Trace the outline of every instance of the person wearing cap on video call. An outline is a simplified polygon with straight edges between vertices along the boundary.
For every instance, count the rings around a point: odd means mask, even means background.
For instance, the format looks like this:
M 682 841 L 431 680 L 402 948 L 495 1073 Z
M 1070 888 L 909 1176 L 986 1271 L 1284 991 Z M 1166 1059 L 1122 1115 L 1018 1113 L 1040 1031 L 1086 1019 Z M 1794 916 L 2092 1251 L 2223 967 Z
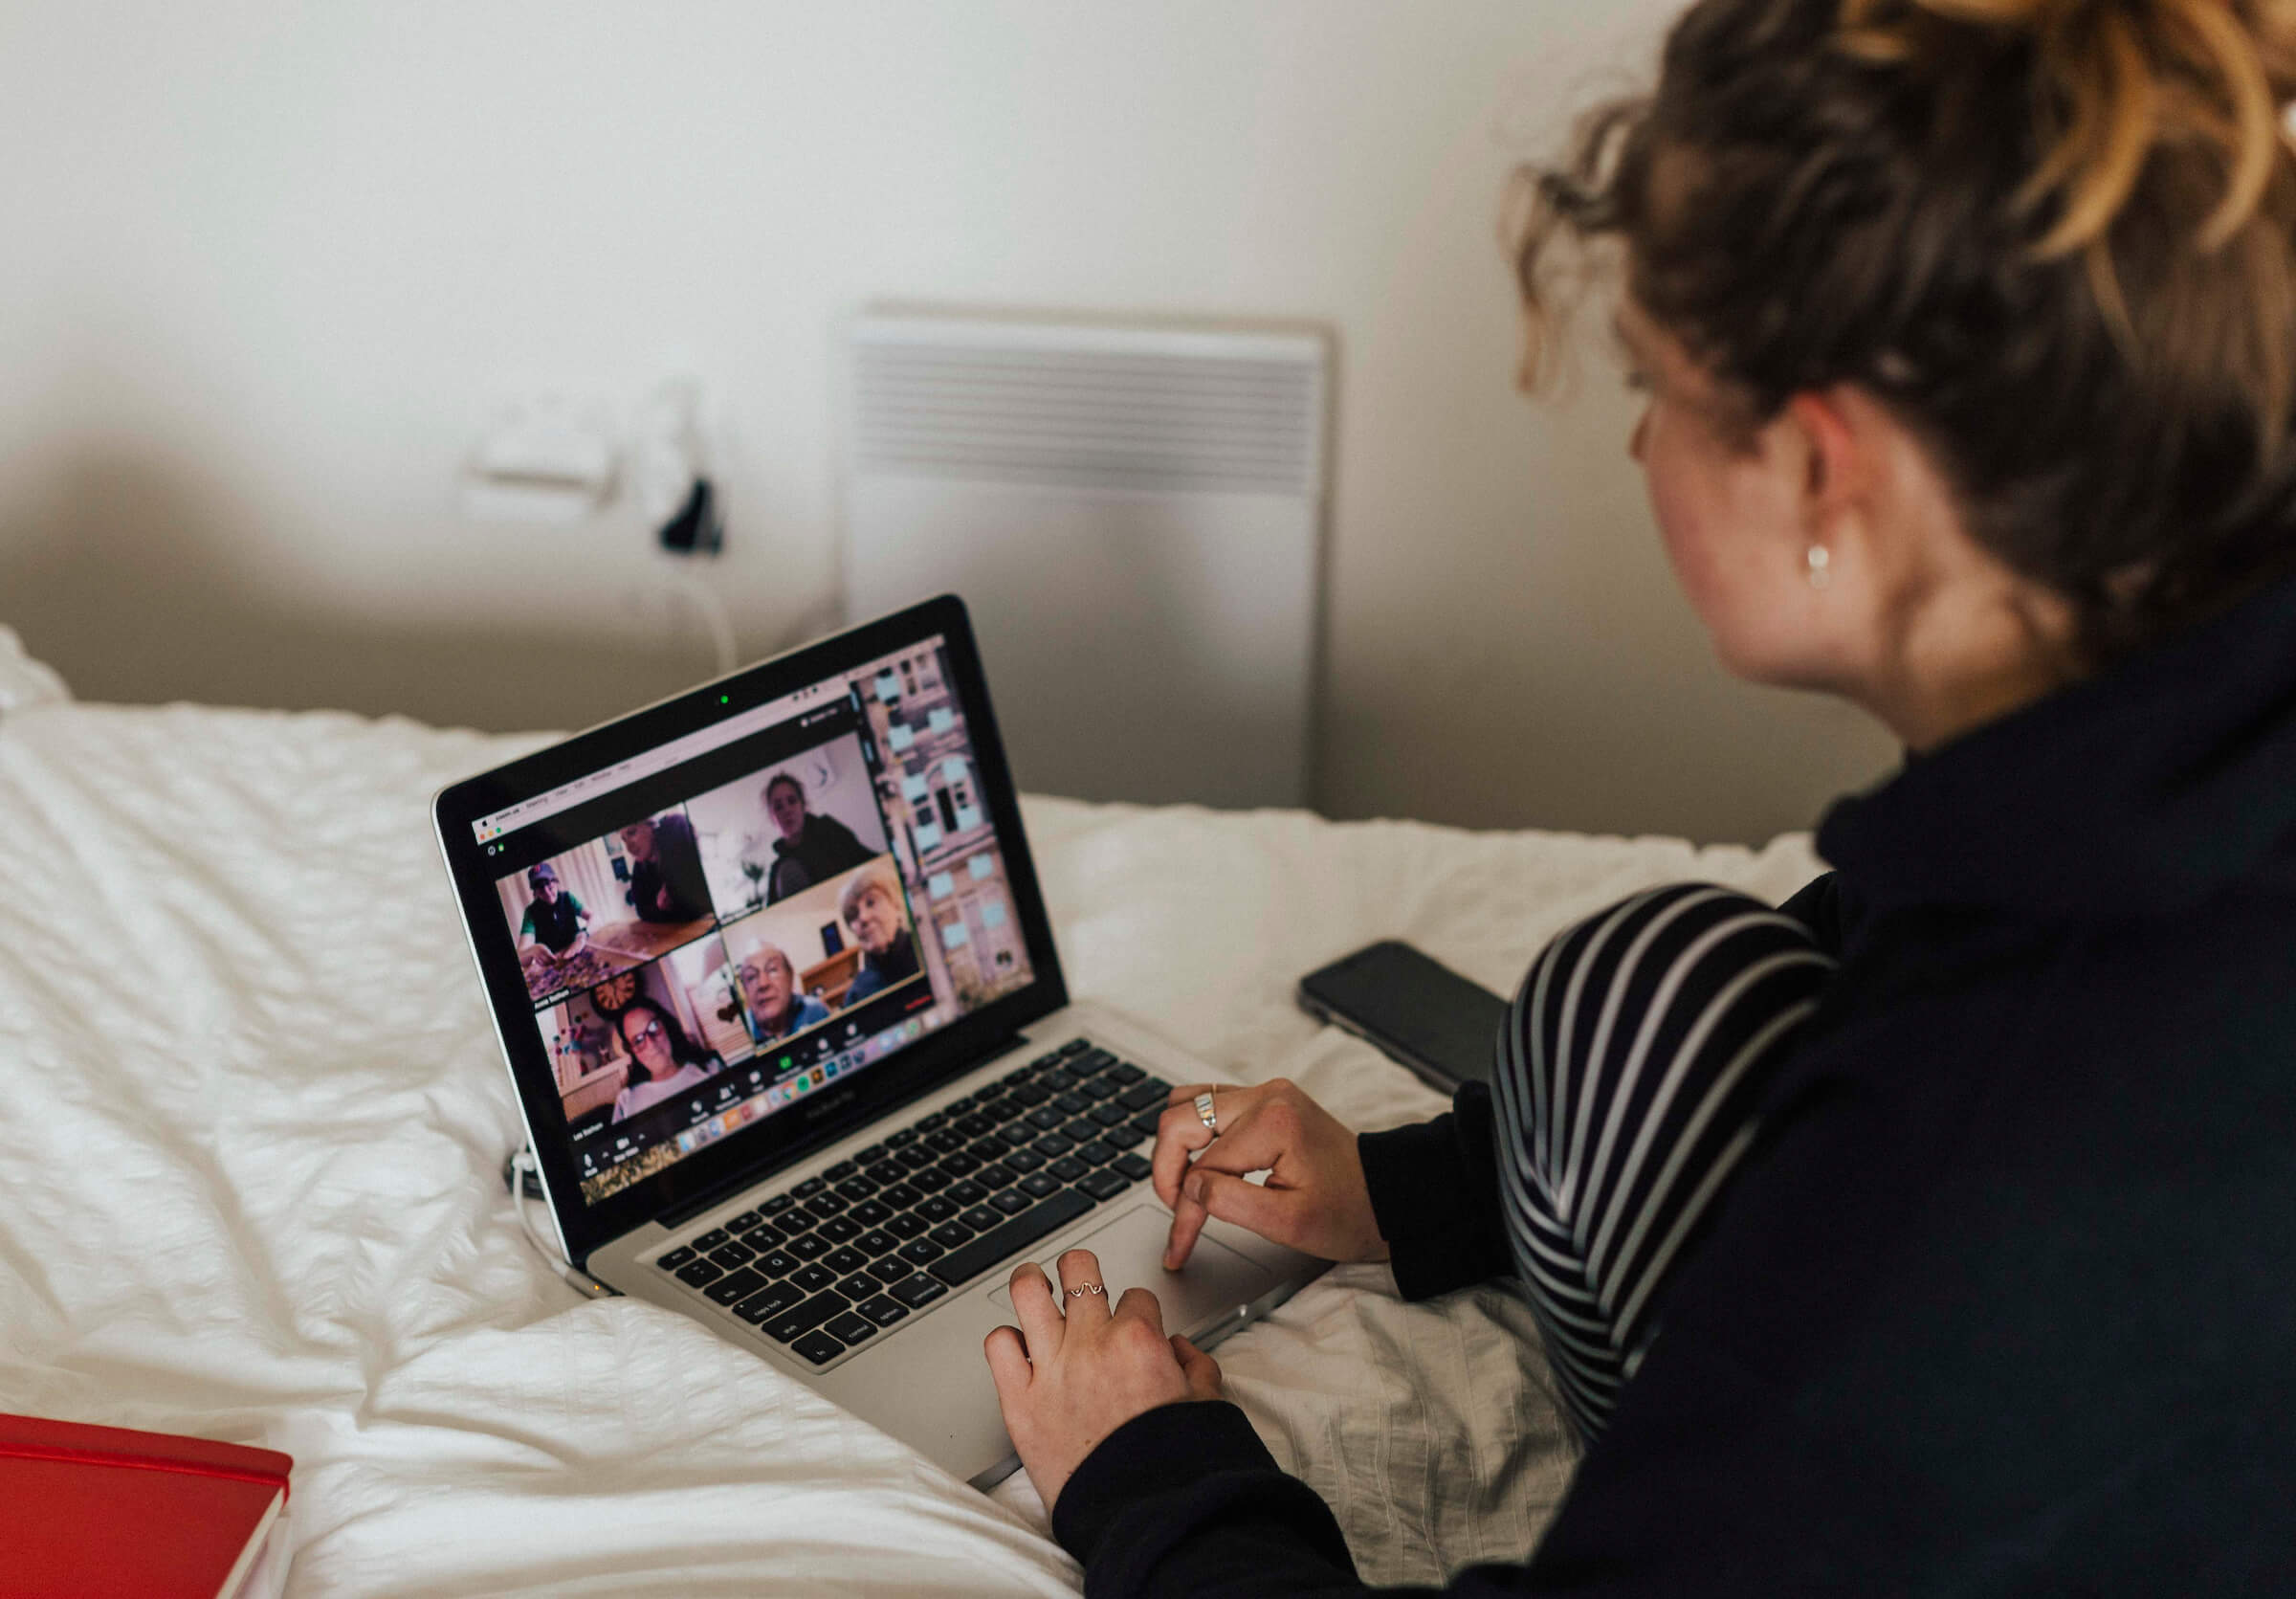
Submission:
M 556 869 L 546 861 L 530 868 L 527 880 L 534 897 L 523 914 L 519 936 L 522 955 L 563 962 L 587 946 L 590 916 L 579 899 L 561 885 Z
M 1777 907 L 1711 884 L 1662 884 L 1565 929 L 1533 961 L 1494 1043 L 1493 1073 L 1430 1123 L 1357 1134 L 1288 1081 L 1178 1088 L 1156 1137 L 1154 1186 L 1175 1211 L 1165 1265 L 1183 1271 L 1208 1215 L 1336 1261 L 1388 1262 L 1405 1299 L 1499 1281 L 1528 1302 L 1559 1418 L 1580 1449 L 1568 1492 L 1531 1547 L 1432 1551 L 1461 1595 L 2296 1594 L 2296 5 L 2284 0 L 1696 0 L 1669 30 L 1653 91 L 1597 109 L 1561 163 L 1521 174 L 1512 262 L 1530 330 L 1525 378 L 1540 373 L 1580 247 L 1616 265 L 1616 334 L 1643 410 L 1628 437 L 1671 568 L 1725 667 L 1753 682 L 1835 694 L 1879 720 L 1909 752 L 1896 774 L 1826 811 L 1816 843 L 1833 870 Z M 1093 1598 L 1337 1595 L 1364 1590 L 1332 1510 L 1272 1458 L 1206 1355 L 1167 1333 L 1148 1288 L 1115 1291 L 1087 1249 L 1011 1274 L 1013 1316 L 983 1348 L 1010 1436 Z

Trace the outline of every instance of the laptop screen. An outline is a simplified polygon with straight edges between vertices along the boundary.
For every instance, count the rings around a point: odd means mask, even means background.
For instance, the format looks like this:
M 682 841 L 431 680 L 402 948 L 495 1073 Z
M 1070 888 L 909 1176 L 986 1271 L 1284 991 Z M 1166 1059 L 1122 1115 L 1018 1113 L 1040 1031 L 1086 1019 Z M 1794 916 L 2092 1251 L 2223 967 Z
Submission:
M 1034 972 L 946 636 L 937 633 L 476 817 L 469 827 L 481 856 L 511 866 L 492 880 L 503 928 L 514 941 L 531 1016 L 563 1115 L 565 1153 L 586 1208 L 794 1108 L 1032 982 Z

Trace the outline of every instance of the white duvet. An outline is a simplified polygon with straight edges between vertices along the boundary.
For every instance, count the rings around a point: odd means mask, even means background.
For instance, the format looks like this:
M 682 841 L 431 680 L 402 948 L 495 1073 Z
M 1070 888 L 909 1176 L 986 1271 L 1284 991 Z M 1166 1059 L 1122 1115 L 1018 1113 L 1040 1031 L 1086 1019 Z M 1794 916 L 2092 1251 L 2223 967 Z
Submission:
M 1072 1594 L 1080 1573 L 1050 1541 L 1025 1477 L 985 1498 L 691 1322 L 638 1302 L 581 1300 L 522 1236 L 497 1176 L 519 1124 L 427 828 L 432 790 L 538 743 L 332 715 L 80 706 L 0 648 L 0 1410 L 254 1441 L 294 1455 L 289 1592 L 298 1595 L 598 1594 Z M 1242 1081 L 1289 1074 L 1359 1127 L 1423 1118 L 1441 1100 L 1364 1047 L 1307 1021 L 1291 1001 L 1296 974 L 1375 936 L 1399 935 L 1501 990 L 1552 931 L 1645 883 L 1699 876 L 1781 899 L 1819 869 L 1801 837 L 1755 853 L 1627 840 L 1030 801 L 1026 811 L 1071 988 L 1119 1004 Z M 1332 1502 L 1367 1578 L 1431 1581 L 1470 1561 L 1522 1557 L 1557 1499 L 1570 1468 L 1526 1314 L 1498 1288 L 1404 1307 L 1383 1267 L 1339 1269 L 1220 1351 L 1230 1389 L 1281 1458 Z

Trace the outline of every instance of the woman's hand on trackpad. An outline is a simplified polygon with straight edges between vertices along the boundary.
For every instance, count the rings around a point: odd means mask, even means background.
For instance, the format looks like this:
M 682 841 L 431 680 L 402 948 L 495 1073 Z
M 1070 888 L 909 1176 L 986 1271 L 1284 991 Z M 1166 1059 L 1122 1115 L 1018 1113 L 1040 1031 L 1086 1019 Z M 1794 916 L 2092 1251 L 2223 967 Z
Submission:
M 1175 1213 L 1163 1265 L 1178 1271 L 1189 1257 L 1208 1215 L 1237 1225 L 1273 1242 L 1334 1261 L 1386 1260 L 1390 1250 L 1377 1229 L 1354 1133 L 1286 1078 L 1248 1088 L 1197 1083 L 1175 1088 L 1159 1126 L 1153 1159 L 1155 1191 Z M 1216 1127 L 1206 1124 L 1195 1101 L 1206 1093 Z M 1268 1172 L 1264 1185 L 1246 1181 L 1247 1173 Z

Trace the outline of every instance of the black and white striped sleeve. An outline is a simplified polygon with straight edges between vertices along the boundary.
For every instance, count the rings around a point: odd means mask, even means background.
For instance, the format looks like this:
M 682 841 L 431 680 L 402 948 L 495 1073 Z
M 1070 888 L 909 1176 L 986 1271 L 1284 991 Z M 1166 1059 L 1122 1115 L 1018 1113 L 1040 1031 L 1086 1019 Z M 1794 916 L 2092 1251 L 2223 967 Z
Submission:
M 1562 1394 L 1583 1437 L 1599 1432 L 1656 1330 L 1667 1284 L 1755 1136 L 1754 1109 L 1771 1071 L 1790 1051 L 1835 966 L 1801 922 L 1728 888 L 1682 883 L 1639 895 L 1560 935 L 1531 967 L 1506 1019 L 1494 1074 L 1499 1198 L 1510 1244 Z

